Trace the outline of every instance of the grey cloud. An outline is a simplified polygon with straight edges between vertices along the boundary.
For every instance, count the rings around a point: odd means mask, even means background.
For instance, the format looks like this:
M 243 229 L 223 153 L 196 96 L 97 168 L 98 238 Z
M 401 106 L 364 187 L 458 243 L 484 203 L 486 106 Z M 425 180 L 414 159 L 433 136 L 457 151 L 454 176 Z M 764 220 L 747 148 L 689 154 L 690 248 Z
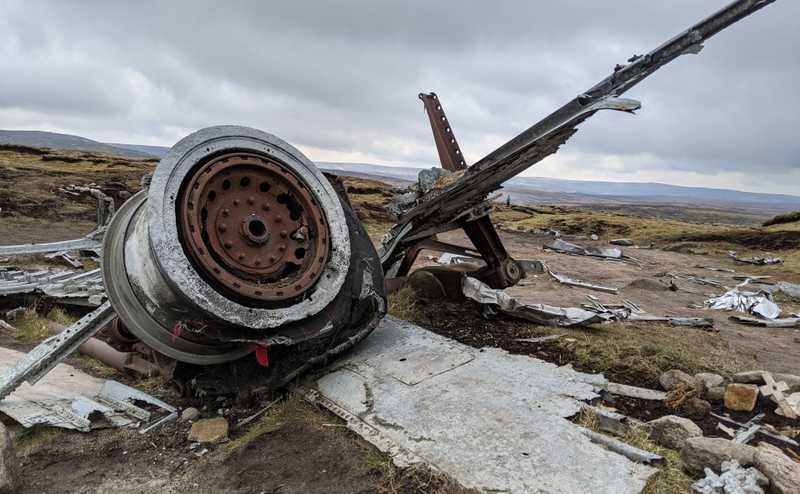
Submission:
M 239 123 L 259 127 L 320 153 L 361 153 L 389 163 L 431 164 L 436 158 L 427 123 L 415 94 L 434 89 L 441 97 L 468 158 L 477 159 L 608 74 L 615 63 L 648 50 L 725 3 L 721 0 L 656 2 L 621 0 L 612 4 L 582 0 L 551 2 L 506 1 L 430 2 L 416 1 L 268 2 L 154 1 L 28 2 L 11 0 L 0 6 L 0 72 L 0 110 L 25 109 L 67 128 L 81 118 L 80 131 L 103 136 L 113 124 L 116 134 L 169 145 L 180 136 L 174 134 L 210 124 Z M 715 37 L 698 57 L 684 57 L 632 90 L 629 95 L 644 102 L 639 116 L 601 114 L 587 122 L 564 150 L 596 156 L 615 156 L 630 164 L 630 173 L 684 170 L 713 174 L 728 171 L 787 174 L 800 168 L 800 145 L 796 136 L 800 78 L 800 41 L 794 22 L 800 15 L 800 3 L 781 0 Z M 26 124 L 6 116 L 0 128 Z M 644 162 L 633 157 L 644 154 L 656 157 Z

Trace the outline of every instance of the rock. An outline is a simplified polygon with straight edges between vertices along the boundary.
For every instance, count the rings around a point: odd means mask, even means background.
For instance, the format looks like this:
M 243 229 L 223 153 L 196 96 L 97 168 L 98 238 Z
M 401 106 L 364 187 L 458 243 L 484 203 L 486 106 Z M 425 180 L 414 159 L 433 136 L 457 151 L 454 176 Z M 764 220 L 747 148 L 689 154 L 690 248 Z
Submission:
M 669 392 L 679 384 L 682 383 L 691 388 L 696 386 L 701 382 L 692 376 L 682 371 L 675 369 L 664 372 L 659 378 L 659 381 L 663 389 Z
M 800 464 L 792 460 L 776 447 L 765 443 L 760 443 L 756 450 L 754 457 L 754 464 L 758 470 L 766 476 L 770 482 L 770 487 L 769 492 L 780 494 L 795 494 L 800 493 Z
M 733 376 L 733 382 L 737 383 L 754 384 L 764 384 L 763 371 L 747 371 L 738 373 Z
M 4 425 L 0 422 L 0 494 L 9 494 L 17 492 L 19 477 L 19 468 L 16 453 L 12 442 L 8 432 Z
M 685 469 L 693 473 L 702 473 L 704 468 L 708 467 L 715 471 L 720 471 L 722 462 L 731 459 L 736 460 L 740 465 L 748 466 L 753 464 L 756 448 L 748 445 L 736 443 L 722 438 L 693 437 L 687 439 L 680 455 Z
M 593 241 L 597 241 L 599 240 L 599 236 L 595 234 L 591 234 L 590 237 L 591 240 Z
M 706 399 L 710 401 L 723 401 L 726 387 L 724 386 L 714 386 L 716 387 L 708 388 L 706 395 Z
M 758 386 L 751 384 L 732 383 L 726 386 L 724 397 L 724 404 L 725 408 L 735 411 L 752 411 L 756 404 L 759 393 Z
M 709 415 L 712 409 L 711 404 L 706 400 L 698 398 L 690 398 L 684 402 L 681 408 L 684 413 L 692 417 L 699 418 L 703 418 Z
M 773 375 L 775 382 L 784 382 L 788 385 L 790 393 L 795 392 L 800 392 L 800 376 L 795 375 L 778 373 Z
M 192 421 L 197 419 L 200 415 L 198 408 L 190 407 L 183 410 L 181 414 L 181 421 Z
M 703 432 L 695 423 L 688 419 L 672 415 L 669 415 L 647 422 L 651 429 L 650 437 L 655 442 L 665 447 L 677 450 L 681 450 L 688 438 L 702 436 Z
M 621 238 L 619 239 L 613 239 L 608 242 L 613 245 L 628 246 L 633 246 L 635 242 L 631 239 L 625 238 Z
M 445 297 L 446 293 L 443 285 L 436 275 L 429 271 L 422 269 L 413 272 L 407 279 L 407 286 L 410 286 L 418 298 L 430 300 L 439 300 Z
M 725 381 L 723 377 L 718 374 L 710 373 L 699 373 L 695 374 L 695 378 L 701 380 L 706 388 L 707 389 L 714 387 L 718 387 L 723 385 Z
M 733 377 L 733 382 L 760 385 L 765 383 L 763 376 L 764 371 L 757 370 L 759 371 L 749 371 L 737 373 Z M 800 391 L 800 376 L 790 374 L 778 373 L 772 373 L 773 377 L 776 382 L 785 382 L 789 388 L 789 392 L 795 392 Z
M 217 418 L 202 419 L 193 423 L 189 433 L 189 440 L 194 442 L 203 443 L 210 443 L 214 444 L 226 441 L 228 438 L 228 433 L 229 425 L 227 421 L 224 417 L 215 417 Z

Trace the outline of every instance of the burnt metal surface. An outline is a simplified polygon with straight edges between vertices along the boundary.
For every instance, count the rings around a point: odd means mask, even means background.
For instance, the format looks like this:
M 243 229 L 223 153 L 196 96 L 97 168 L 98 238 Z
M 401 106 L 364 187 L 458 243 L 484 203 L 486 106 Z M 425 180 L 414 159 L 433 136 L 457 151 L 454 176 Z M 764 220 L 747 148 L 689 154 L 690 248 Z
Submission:
M 179 225 L 186 250 L 194 264 L 215 287 L 246 304 L 255 301 L 280 302 L 300 296 L 318 281 L 328 256 L 330 234 L 324 213 L 306 185 L 293 174 L 289 168 L 276 161 L 251 153 L 233 152 L 216 157 L 203 164 L 183 185 L 178 198 Z
M 632 57 L 626 65 L 617 65 L 612 74 L 468 168 L 463 176 L 441 188 L 434 189 L 413 202 L 400 214 L 398 222 L 386 236 L 381 247 L 381 259 L 387 271 L 400 260 L 407 245 L 422 232 L 445 231 L 443 225 L 450 225 L 464 211 L 484 201 L 488 193 L 500 188 L 502 183 L 557 151 L 577 130 L 577 126 L 600 110 L 613 110 L 631 112 L 640 109 L 640 102 L 618 97 L 664 65 L 684 54 L 700 52 L 703 42 L 725 28 L 775 1 L 773 0 L 739 0 L 732 3 L 669 40 L 645 55 Z
M 367 335 L 387 311 L 379 257 L 348 202 L 340 197 L 336 189 L 302 153 L 276 137 L 254 129 L 230 126 L 202 129 L 178 142 L 157 167 L 148 190 L 138 193 L 124 204 L 110 225 L 104 247 L 103 274 L 109 299 L 127 331 L 156 351 L 179 362 L 172 375 L 201 392 L 213 394 L 244 393 L 255 388 L 271 389 L 350 347 Z

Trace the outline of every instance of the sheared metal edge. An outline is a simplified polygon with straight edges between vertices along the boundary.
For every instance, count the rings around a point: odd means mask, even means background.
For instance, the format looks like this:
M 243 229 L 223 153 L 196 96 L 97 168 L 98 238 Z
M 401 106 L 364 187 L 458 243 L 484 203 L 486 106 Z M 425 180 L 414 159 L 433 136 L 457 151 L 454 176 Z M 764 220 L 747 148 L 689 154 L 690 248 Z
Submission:
M 92 312 L 86 315 L 60 333 L 46 339 L 23 357 L 17 364 L 0 378 L 0 400 L 12 393 L 24 380 L 33 385 L 62 360 L 113 319 L 115 313 L 109 301 L 105 303 Z
M 412 452 L 404 448 L 394 441 L 382 434 L 376 429 L 338 405 L 314 390 L 298 386 L 291 390 L 312 404 L 322 406 L 346 422 L 348 428 L 373 445 L 380 451 L 390 456 L 395 465 L 402 468 L 417 464 L 425 464 L 424 460 Z M 430 468 L 435 469 L 431 464 Z
M 407 236 L 411 237 L 417 232 L 450 222 L 455 215 L 478 202 L 488 193 L 501 187 L 502 183 L 553 153 L 575 133 L 579 124 L 600 110 L 607 109 L 632 113 L 641 106 L 638 101 L 620 98 L 619 96 L 671 61 L 685 54 L 698 53 L 704 41 L 727 27 L 773 2 L 775 0 L 739 0 L 731 3 L 644 55 L 632 57 L 627 65 L 617 65 L 612 74 L 468 168 L 463 177 L 441 189 L 432 191 L 419 199 L 413 207 L 401 214 L 398 222 L 387 235 L 382 246 L 381 256 L 383 263 L 398 255 L 393 253 L 399 243 Z

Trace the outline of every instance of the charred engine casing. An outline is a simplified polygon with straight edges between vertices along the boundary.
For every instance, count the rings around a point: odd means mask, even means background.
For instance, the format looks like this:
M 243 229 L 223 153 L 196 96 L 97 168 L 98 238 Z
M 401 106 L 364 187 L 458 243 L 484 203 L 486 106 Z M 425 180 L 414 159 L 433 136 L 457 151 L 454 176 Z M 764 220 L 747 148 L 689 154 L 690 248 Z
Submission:
M 249 389 L 281 386 L 314 364 L 318 364 L 356 344 L 374 328 L 386 312 L 383 274 L 377 253 L 347 200 L 299 150 L 270 134 L 244 127 L 222 126 L 200 130 L 179 141 L 158 164 L 147 189 L 134 196 L 121 207 L 108 228 L 104 244 L 103 275 L 108 296 L 124 327 L 148 346 L 179 362 L 175 375 L 190 378 L 202 391 L 220 393 L 240 391 L 246 381 Z

